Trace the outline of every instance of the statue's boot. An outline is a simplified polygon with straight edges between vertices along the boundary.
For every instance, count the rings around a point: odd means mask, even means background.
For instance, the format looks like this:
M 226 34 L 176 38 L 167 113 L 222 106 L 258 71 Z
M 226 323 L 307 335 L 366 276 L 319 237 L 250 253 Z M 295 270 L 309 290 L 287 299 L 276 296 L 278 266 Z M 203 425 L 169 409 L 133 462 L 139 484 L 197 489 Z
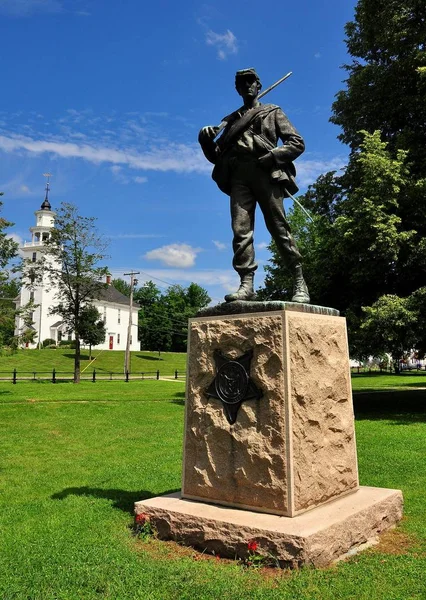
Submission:
M 254 273 L 249 273 L 241 277 L 241 281 L 239 289 L 235 293 L 229 294 L 225 296 L 225 301 L 230 302 L 240 300 L 246 301 L 253 300 L 256 298 L 253 285 Z
M 309 292 L 305 281 L 303 275 L 302 268 L 299 263 L 294 270 L 294 283 L 293 296 L 291 302 L 304 303 L 310 304 L 310 299 Z

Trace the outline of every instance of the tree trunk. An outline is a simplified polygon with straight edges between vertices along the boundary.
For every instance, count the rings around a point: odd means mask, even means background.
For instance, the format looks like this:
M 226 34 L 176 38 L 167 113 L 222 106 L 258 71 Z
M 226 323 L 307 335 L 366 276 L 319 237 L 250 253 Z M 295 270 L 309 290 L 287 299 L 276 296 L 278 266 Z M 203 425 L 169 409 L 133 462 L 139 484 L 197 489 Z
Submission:
M 74 373 L 74 383 L 80 383 L 80 357 L 81 353 L 80 344 L 80 339 L 77 333 L 75 336 L 75 352 Z
M 89 361 L 93 360 L 92 359 L 92 353 L 91 355 L 92 346 L 93 345 L 89 344 Z

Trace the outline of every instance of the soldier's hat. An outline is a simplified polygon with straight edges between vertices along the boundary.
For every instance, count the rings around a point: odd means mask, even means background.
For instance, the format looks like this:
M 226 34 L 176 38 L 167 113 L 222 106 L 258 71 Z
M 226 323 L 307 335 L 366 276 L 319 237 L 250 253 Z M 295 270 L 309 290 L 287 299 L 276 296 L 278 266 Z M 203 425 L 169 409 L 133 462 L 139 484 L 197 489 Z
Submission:
M 255 70 L 254 68 L 249 68 L 245 69 L 239 70 L 236 72 L 235 79 L 235 84 L 236 86 L 239 78 L 243 78 L 247 76 L 254 76 L 260 87 L 261 87 L 261 82 L 259 76 Z

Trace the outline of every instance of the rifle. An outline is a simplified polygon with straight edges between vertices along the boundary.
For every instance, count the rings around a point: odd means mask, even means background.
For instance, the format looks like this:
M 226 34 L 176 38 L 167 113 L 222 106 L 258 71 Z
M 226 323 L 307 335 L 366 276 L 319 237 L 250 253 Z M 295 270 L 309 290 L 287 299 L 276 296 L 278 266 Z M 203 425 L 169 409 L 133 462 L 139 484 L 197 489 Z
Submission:
M 269 87 L 258 95 L 258 99 L 260 99 L 266 95 L 276 87 L 279 85 L 292 75 L 291 71 L 284 76 Z M 225 120 L 219 124 L 217 133 L 216 134 L 214 139 L 218 139 L 217 138 L 227 125 L 227 121 Z M 239 110 L 243 109 L 242 105 Z

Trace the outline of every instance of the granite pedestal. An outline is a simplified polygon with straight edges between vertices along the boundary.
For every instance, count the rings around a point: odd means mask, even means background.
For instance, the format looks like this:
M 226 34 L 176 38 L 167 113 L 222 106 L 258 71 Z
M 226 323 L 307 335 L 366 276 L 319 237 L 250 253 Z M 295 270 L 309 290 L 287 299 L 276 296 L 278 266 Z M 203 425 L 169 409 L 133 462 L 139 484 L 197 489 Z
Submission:
M 287 303 L 271 306 L 261 305 L 261 312 L 222 314 L 226 307 L 190 320 L 182 491 L 178 496 L 164 496 L 136 503 L 136 512 L 148 514 L 161 537 L 174 539 L 225 556 L 244 556 L 247 552 L 247 541 L 256 538 L 259 553 L 272 553 L 282 565 L 324 564 L 373 539 L 382 531 L 394 525 L 402 517 L 402 495 L 398 490 L 359 488 L 348 350 L 345 319 L 332 309 Z M 234 423 L 230 417 L 229 406 L 234 412 Z

